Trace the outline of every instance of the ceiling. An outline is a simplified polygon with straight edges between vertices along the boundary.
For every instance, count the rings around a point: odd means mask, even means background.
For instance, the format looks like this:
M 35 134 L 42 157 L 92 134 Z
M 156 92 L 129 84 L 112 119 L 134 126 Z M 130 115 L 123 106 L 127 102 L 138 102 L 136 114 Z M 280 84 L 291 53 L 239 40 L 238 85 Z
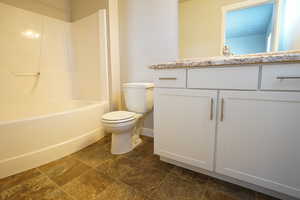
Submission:
M 229 38 L 237 37 L 241 37 L 249 35 L 262 34 L 266 33 L 269 25 L 272 21 L 273 9 L 273 3 L 268 3 L 261 5 L 252 7 L 238 10 L 231 11 L 227 13 L 226 20 L 226 37 Z

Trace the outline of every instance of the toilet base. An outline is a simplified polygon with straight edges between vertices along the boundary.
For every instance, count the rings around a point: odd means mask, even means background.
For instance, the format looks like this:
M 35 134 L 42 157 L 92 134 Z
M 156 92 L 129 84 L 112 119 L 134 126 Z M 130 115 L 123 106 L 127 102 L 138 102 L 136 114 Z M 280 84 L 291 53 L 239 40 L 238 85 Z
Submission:
M 107 131 L 112 133 L 111 144 L 111 153 L 114 154 L 118 155 L 127 153 L 131 151 L 135 148 L 142 143 L 142 139 L 140 137 L 143 125 L 144 119 L 142 114 L 136 114 L 136 118 L 133 121 L 118 123 L 113 124 L 105 122 L 104 126 L 106 130 Z
M 117 154 L 117 155 L 126 153 L 130 152 L 133 148 L 132 141 L 132 129 L 131 131 L 123 132 L 119 134 L 117 133 L 112 133 L 111 149 L 111 153 L 113 154 Z
M 131 151 L 142 143 L 142 139 L 140 137 L 136 138 L 133 138 L 132 135 L 132 131 L 128 131 L 120 134 L 113 133 L 112 135 L 111 148 L 111 153 L 117 155 L 123 154 L 127 153 Z

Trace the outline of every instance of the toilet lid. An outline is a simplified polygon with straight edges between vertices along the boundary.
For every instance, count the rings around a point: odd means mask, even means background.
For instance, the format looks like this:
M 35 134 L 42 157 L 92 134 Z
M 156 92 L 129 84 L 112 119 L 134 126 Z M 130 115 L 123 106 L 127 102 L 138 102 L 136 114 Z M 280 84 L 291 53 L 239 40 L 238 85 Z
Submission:
M 114 111 L 116 112 L 111 112 L 103 115 L 102 118 L 103 120 L 108 121 L 114 122 L 115 121 L 124 121 L 124 120 L 128 121 L 132 119 L 134 119 L 136 114 L 132 112 L 122 111 Z

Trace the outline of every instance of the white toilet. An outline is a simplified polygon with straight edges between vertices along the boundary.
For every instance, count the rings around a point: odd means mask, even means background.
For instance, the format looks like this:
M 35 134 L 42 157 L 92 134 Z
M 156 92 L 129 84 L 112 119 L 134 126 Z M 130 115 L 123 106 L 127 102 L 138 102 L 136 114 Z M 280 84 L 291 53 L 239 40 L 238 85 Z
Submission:
M 108 113 L 102 116 L 102 121 L 105 131 L 112 133 L 111 154 L 123 154 L 129 152 L 141 143 L 140 135 L 143 125 L 144 117 L 147 113 L 153 109 L 153 93 L 154 83 L 127 83 L 123 85 L 123 90 L 125 103 L 128 111 L 117 111 Z

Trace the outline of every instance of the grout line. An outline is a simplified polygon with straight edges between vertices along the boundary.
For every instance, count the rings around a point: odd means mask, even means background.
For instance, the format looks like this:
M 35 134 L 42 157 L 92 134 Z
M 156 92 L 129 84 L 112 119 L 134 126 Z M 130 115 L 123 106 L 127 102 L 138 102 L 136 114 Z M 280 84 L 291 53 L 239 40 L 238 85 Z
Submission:
M 135 191 L 140 193 L 146 197 L 150 199 L 152 199 L 142 191 L 122 181 L 121 179 L 117 178 L 114 177 L 110 175 L 97 170 L 97 167 L 103 163 L 104 162 L 100 162 L 100 164 L 96 166 L 91 166 L 85 162 L 78 158 L 74 155 L 70 154 L 72 155 L 68 155 L 60 159 L 72 159 L 76 160 L 81 163 L 90 167 L 89 169 L 78 176 L 72 180 L 65 184 L 66 185 L 73 181 L 78 179 L 91 171 L 96 171 L 94 172 L 99 173 L 113 180 L 113 182 L 118 183 L 124 184 L 129 187 Z M 41 166 L 35 168 L 40 174 L 46 177 L 55 187 L 57 189 L 64 193 L 73 200 L 77 200 L 77 197 L 72 195 L 65 190 L 62 186 L 60 186 L 51 178 L 45 172 L 40 169 Z M 170 172 L 168 172 L 159 185 L 160 186 L 163 181 Z M 124 157 L 130 160 L 135 160 L 133 159 L 128 157 Z M 144 160 L 146 158 L 145 156 Z
M 153 200 L 153 198 L 152 198 L 143 191 L 140 190 L 124 182 L 119 178 L 114 177 L 110 175 L 97 170 L 97 167 L 103 163 L 103 162 L 96 166 L 91 166 L 82 160 L 78 158 L 74 155 L 69 155 L 69 158 L 76 160 L 81 163 L 91 168 L 87 170 L 87 171 L 81 174 L 77 177 L 72 180 L 73 181 L 88 173 L 93 170 L 111 179 L 116 183 L 119 183 L 124 184 L 132 189 L 137 192 L 143 195 L 149 199 Z M 78 199 L 74 196 L 73 196 L 66 191 L 60 186 L 53 181 L 49 176 L 40 169 L 38 168 L 36 168 L 39 172 L 47 177 L 58 189 L 62 191 L 67 195 L 73 200 L 77 200 Z M 165 180 L 167 177 L 167 176 L 171 174 L 171 170 L 169 171 L 168 171 L 162 180 L 158 185 L 157 188 L 159 188 Z M 124 156 L 120 156 L 122 157 L 134 161 L 134 159 L 129 157 Z M 150 167 L 156 170 L 160 170 L 155 167 Z M 142 160 L 146 159 L 148 155 L 146 157 L 142 159 Z M 102 192 L 98 194 L 100 195 Z M 115 158 L 118 159 L 119 157 Z M 69 184 L 71 182 L 70 180 Z M 149 142 L 144 142 L 147 143 Z M 69 183 L 65 184 L 66 185 Z
M 78 179 L 84 175 L 85 175 L 91 171 L 96 169 L 90 168 L 92 169 L 89 169 L 75 178 L 71 181 L 76 180 Z M 69 184 L 71 182 L 70 180 Z M 65 184 L 66 185 L 69 183 Z
M 80 162 L 81 163 L 88 166 L 89 167 L 93 168 L 93 167 L 89 165 L 85 162 L 75 156 L 72 156 L 72 160 L 73 159 Z
M 94 166 L 92 166 L 86 162 L 82 160 L 81 159 L 76 157 L 75 155 L 74 157 L 71 157 L 74 159 L 85 165 L 86 165 L 92 169 L 97 170 L 97 166 L 98 167 L 105 162 L 111 159 L 116 159 L 120 157 L 112 158 L 108 158 L 107 160 L 101 161 L 98 165 Z
M 115 182 L 117 182 L 114 178 L 106 174 L 102 173 L 91 167 L 91 168 L 77 177 L 73 179 L 73 180 L 66 184 L 64 185 L 66 185 L 73 181 L 78 179 L 84 175 L 90 172 L 91 171 L 95 171 L 96 173 L 100 173 L 100 174 L 112 179 Z M 53 181 L 50 177 L 39 169 L 38 169 L 42 174 L 46 175 L 49 180 L 54 183 L 56 187 L 64 192 L 70 197 L 74 200 L 78 200 L 77 197 L 73 196 L 66 191 L 60 186 Z M 97 196 L 99 195 L 106 190 L 109 186 L 113 184 L 113 183 L 109 185 L 101 192 L 100 192 Z
M 166 171 L 165 175 L 153 190 L 147 191 L 143 191 L 123 181 L 120 177 L 126 177 L 127 173 L 123 176 L 113 176 L 107 173 L 105 173 L 99 170 L 97 170 L 97 167 L 103 163 L 111 159 L 117 159 L 121 157 L 114 158 L 110 158 L 106 160 L 99 162 L 100 164 L 94 167 L 87 164 L 86 163 L 75 156 L 67 155 L 69 156 L 64 157 L 64 158 L 68 157 L 71 159 L 77 160 L 79 162 L 90 167 L 90 168 L 78 176 L 67 183 L 65 185 L 69 184 L 69 183 L 78 179 L 83 176 L 92 171 L 96 171 L 95 172 L 105 176 L 113 180 L 112 183 L 107 185 L 105 189 L 96 196 L 96 197 L 102 193 L 109 187 L 113 184 L 116 183 L 124 184 L 130 188 L 146 197 L 147 199 L 151 200 L 155 200 L 155 197 L 152 196 L 155 190 L 159 189 L 166 181 L 169 176 L 173 176 L 181 179 L 187 182 L 192 183 L 194 182 L 183 178 L 181 178 L 181 176 L 173 173 L 174 167 L 176 167 L 176 165 L 172 164 L 171 163 L 172 167 L 170 170 Z M 42 174 L 40 175 L 42 175 L 46 176 L 49 181 L 54 184 L 55 188 L 63 192 L 69 197 L 73 200 L 78 200 L 76 196 L 73 196 L 66 191 L 63 187 L 64 186 L 60 186 L 38 167 L 34 168 Z M 205 195 L 209 188 L 209 184 L 214 178 L 208 176 L 209 178 L 204 182 L 203 186 L 203 190 L 201 194 L 199 196 L 199 200 L 205 200 Z M 258 192 L 257 192 L 253 190 L 249 190 L 254 193 L 254 200 L 258 199 Z M 161 170 L 159 168 L 151 166 L 149 169 Z M 141 162 L 149 156 L 153 156 L 148 154 L 139 162 Z M 134 159 L 134 158 L 123 156 L 127 159 L 136 161 Z M 197 172 L 194 173 L 198 174 L 202 174 L 203 173 Z M 220 94 L 218 91 L 218 98 Z M 180 167 L 178 168 L 182 168 L 184 167 Z M 110 142 L 106 143 L 107 144 Z M 149 142 L 144 142 L 147 143 Z M 161 162 L 163 161 L 158 161 Z
M 205 193 L 207 192 L 209 185 L 209 179 L 208 179 L 205 185 L 205 187 L 202 193 L 200 200 L 206 200 L 204 199 L 205 197 Z
M 63 192 L 72 199 L 75 200 L 76 200 L 78 199 L 72 196 L 72 195 L 67 192 L 60 186 L 49 177 L 48 175 L 38 168 L 36 168 L 41 174 L 46 176 L 50 181 L 51 182 L 60 190 Z
M 93 170 L 112 179 L 113 183 L 112 184 L 117 183 L 124 184 L 130 188 L 144 196 L 148 199 L 150 200 L 154 200 L 156 199 L 150 195 L 153 194 L 153 191 L 156 190 L 161 187 L 161 186 L 166 180 L 169 176 L 174 176 L 179 178 L 181 177 L 175 174 L 172 174 L 172 169 L 173 171 L 174 167 L 165 174 L 165 175 L 159 183 L 155 188 L 155 189 L 147 193 L 147 192 L 138 189 L 124 182 L 119 178 L 110 175 L 97 170 L 96 167 L 92 167 L 89 165 L 87 165 L 91 168 L 86 171 L 78 176 L 68 183 L 64 185 L 66 185 L 73 181 L 78 179 L 82 176 L 88 173 Z M 43 175 L 47 177 L 55 186 L 58 189 L 63 192 L 69 197 L 73 200 L 78 200 L 76 196 L 73 196 L 66 191 L 62 186 L 60 186 L 38 167 L 36 169 Z M 209 186 L 209 179 L 208 179 L 205 184 L 202 194 L 200 196 L 200 200 L 204 200 L 204 196 Z M 81 163 L 85 164 L 87 164 L 74 156 L 69 157 L 78 161 Z M 109 184 L 103 191 L 98 194 L 99 195 L 107 189 L 111 184 Z M 182 179 L 188 182 L 192 182 L 184 179 Z M 150 168 L 157 169 L 156 167 L 152 167 Z M 126 157 L 126 158 L 131 160 L 131 159 Z M 174 166 L 176 165 L 171 165 Z

